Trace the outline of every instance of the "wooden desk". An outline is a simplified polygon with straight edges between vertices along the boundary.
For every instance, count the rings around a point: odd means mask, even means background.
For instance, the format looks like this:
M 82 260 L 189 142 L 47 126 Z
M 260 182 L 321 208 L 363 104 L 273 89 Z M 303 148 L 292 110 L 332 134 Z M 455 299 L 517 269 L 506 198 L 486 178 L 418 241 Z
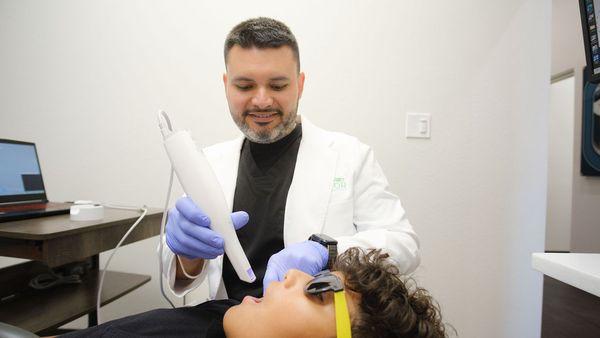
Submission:
M 99 253 L 113 248 L 140 215 L 136 211 L 113 209 L 105 209 L 105 218 L 99 221 L 74 222 L 69 220 L 69 215 L 60 215 L 41 218 L 0 223 L 0 255 L 12 257 L 29 259 L 34 261 L 11 266 L 0 270 L 0 292 L 2 297 L 14 293 L 14 298 L 0 303 L 0 321 L 37 333 L 58 327 L 85 314 L 90 314 L 89 325 L 95 325 L 97 321 L 95 309 L 97 286 L 99 275 Z M 46 270 L 66 264 L 86 260 L 90 261 L 92 268 L 81 284 L 66 284 L 45 290 L 34 290 L 26 286 L 30 278 Z M 106 275 L 101 304 L 105 305 L 150 281 L 151 276 L 119 272 L 108 271 Z M 143 220 L 128 237 L 124 244 L 130 243 L 159 235 L 162 209 L 151 208 Z

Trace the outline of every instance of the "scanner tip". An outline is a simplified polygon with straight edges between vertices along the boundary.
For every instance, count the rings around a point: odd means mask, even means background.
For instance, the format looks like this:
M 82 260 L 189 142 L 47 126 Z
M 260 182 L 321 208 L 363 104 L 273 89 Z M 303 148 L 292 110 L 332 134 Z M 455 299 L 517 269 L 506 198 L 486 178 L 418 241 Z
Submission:
M 253 283 L 256 279 L 256 277 L 252 269 L 253 268 L 249 268 L 246 272 L 247 274 L 250 278 Z

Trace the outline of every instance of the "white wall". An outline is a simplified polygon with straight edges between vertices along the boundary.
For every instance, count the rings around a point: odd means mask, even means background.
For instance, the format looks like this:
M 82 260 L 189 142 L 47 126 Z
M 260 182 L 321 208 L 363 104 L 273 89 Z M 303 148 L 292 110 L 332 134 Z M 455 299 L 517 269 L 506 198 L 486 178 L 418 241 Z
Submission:
M 547 208 L 546 238 L 545 251 L 570 251 L 572 210 L 573 158 L 574 109 L 575 101 L 574 92 L 575 86 L 574 76 L 555 82 L 551 85 L 550 98 L 548 153 L 548 177 Z
M 574 92 L 573 143 L 573 155 L 570 159 L 572 168 L 572 204 L 571 208 L 572 216 L 571 222 L 570 247 L 572 252 L 600 252 L 600 204 L 600 177 L 588 177 L 580 175 L 581 147 L 581 127 L 582 123 L 581 114 L 582 109 L 581 100 L 583 87 L 582 70 L 586 63 L 585 58 L 578 2 L 569 0 L 552 0 L 552 57 L 551 63 L 552 75 L 574 68 Z
M 583 43 L 581 22 L 579 8 L 579 1 L 567 0 L 552 0 L 552 25 L 551 48 L 551 74 L 554 75 L 568 70 L 574 68 L 576 64 L 582 68 L 585 64 L 585 52 Z
M 547 168 L 547 117 L 549 94 L 550 4 L 542 0 L 478 1 L 305 1 L 287 5 L 279 1 L 228 2 L 168 1 L 91 2 L 87 1 L 0 1 L 0 101 L 4 105 L 0 120 L 0 136 L 37 141 L 50 198 L 61 200 L 84 198 L 135 204 L 163 205 L 169 171 L 155 123 L 155 112 L 162 107 L 176 115 L 178 124 L 190 128 L 201 145 L 230 138 L 237 133 L 229 118 L 221 81 L 223 40 L 228 30 L 240 20 L 257 15 L 273 16 L 287 22 L 299 40 L 306 85 L 300 109 L 320 126 L 353 134 L 373 146 L 394 190 L 400 195 L 422 242 L 423 262 L 416 275 L 441 303 L 446 320 L 456 327 L 461 337 L 539 337 L 541 312 L 541 275 L 530 268 L 530 252 L 543 251 Z M 112 268 L 152 274 L 153 282 L 110 305 L 103 311 L 109 319 L 167 304 L 159 298 L 154 247 L 155 238 L 128 246 L 119 254 Z M 404 139 L 404 113 L 408 111 L 428 112 L 433 115 L 431 141 Z

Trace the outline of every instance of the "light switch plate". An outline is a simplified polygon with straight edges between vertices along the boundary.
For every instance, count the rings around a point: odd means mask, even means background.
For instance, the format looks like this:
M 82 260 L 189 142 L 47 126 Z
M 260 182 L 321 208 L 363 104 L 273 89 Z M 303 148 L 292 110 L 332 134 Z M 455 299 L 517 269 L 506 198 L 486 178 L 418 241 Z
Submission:
M 431 130 L 431 114 L 427 113 L 420 113 L 408 112 L 406 116 L 405 130 L 406 138 L 430 138 Z

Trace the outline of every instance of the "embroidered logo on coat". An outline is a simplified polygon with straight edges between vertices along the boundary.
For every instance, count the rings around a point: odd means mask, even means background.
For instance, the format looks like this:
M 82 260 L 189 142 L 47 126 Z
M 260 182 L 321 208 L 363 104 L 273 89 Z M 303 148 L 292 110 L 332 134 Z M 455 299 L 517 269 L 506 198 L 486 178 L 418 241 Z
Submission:
M 346 183 L 343 177 L 335 177 L 333 183 L 333 191 L 345 190 L 346 188 Z

